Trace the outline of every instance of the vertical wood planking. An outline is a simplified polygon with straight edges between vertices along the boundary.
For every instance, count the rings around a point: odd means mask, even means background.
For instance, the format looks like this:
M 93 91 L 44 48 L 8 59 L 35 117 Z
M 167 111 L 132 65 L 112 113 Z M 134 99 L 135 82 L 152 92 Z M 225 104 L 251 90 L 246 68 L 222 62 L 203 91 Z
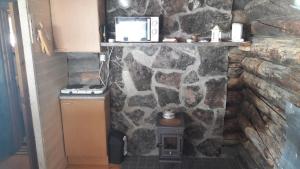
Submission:
M 33 44 L 31 45 L 31 49 L 26 49 L 32 51 L 32 60 L 27 62 L 26 67 L 31 67 L 31 73 L 28 78 L 34 77 L 36 79 L 29 79 L 29 87 L 35 94 L 36 100 L 31 98 L 31 101 L 34 101 L 35 109 L 35 113 L 34 121 L 40 121 L 34 125 L 37 143 L 37 146 L 40 151 L 38 154 L 39 157 L 40 169 L 66 169 L 66 159 L 64 151 L 61 117 L 59 102 L 59 98 L 58 98 L 60 89 L 67 85 L 68 77 L 67 57 L 63 54 L 56 54 L 50 57 L 42 53 L 38 42 L 36 38 L 36 32 L 37 25 L 41 22 L 44 26 L 47 35 L 53 43 L 52 31 L 50 7 L 50 0 L 29 0 L 28 3 L 29 12 L 32 22 L 33 38 Z M 26 5 L 25 1 L 23 1 L 23 7 L 27 6 Z M 26 43 L 30 43 L 28 37 Z M 29 25 L 21 25 L 25 26 L 29 27 Z M 51 103 L 51 106 L 47 105 Z M 41 154 L 44 157 L 40 157 Z M 24 12 L 23 14 L 28 14 Z M 40 127 L 40 129 L 36 128 Z

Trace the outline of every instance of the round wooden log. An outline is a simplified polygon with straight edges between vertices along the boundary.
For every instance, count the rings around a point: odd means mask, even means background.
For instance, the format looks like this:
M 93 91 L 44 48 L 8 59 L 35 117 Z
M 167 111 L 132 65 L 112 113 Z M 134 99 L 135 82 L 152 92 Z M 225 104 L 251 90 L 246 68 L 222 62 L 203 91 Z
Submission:
M 243 99 L 243 96 L 241 92 L 239 91 L 228 91 L 227 94 L 227 103 L 228 107 L 230 105 L 236 105 L 240 104 Z
M 241 78 L 229 78 L 227 88 L 228 86 L 228 90 L 239 90 L 243 88 L 243 84 Z
M 244 93 L 245 99 L 255 106 L 256 108 L 259 112 L 263 121 L 264 121 L 266 125 L 265 126 L 270 132 L 270 133 L 274 139 L 280 143 L 281 143 L 285 142 L 286 138 L 285 128 L 287 127 L 287 124 L 285 119 L 283 118 L 268 105 L 265 100 L 263 100 L 257 96 L 250 90 L 246 89 L 243 93 Z
M 242 132 L 243 131 L 239 131 L 235 132 L 224 132 L 224 139 L 229 140 L 242 140 L 244 136 Z
M 251 30 L 252 34 L 257 35 L 272 36 L 277 35 L 275 36 L 282 35 L 293 35 L 300 36 L 300 19 L 298 18 L 293 18 L 288 19 L 284 19 L 286 20 L 278 19 L 270 19 L 255 21 L 251 23 Z
M 247 15 L 244 10 L 236 10 L 232 11 L 233 18 L 232 20 L 234 20 L 231 22 L 235 23 L 239 23 L 246 24 L 249 22 Z
M 300 95 L 300 69 L 294 69 L 286 67 L 281 65 L 277 65 L 270 62 L 266 61 L 256 58 L 246 58 L 242 61 L 242 65 L 245 70 L 254 74 L 264 79 L 266 79 L 275 83 L 280 87 L 286 89 L 291 92 L 295 92 L 296 94 Z
M 285 111 L 278 111 L 278 112 L 273 109 L 273 108 L 269 106 L 270 102 L 269 104 L 264 101 L 261 97 L 255 94 L 255 93 L 248 89 L 245 89 L 243 92 L 244 97 L 251 103 L 255 105 L 255 107 L 263 114 L 262 116 L 265 120 L 270 119 L 275 122 L 276 122 L 281 125 L 285 125 L 286 123 L 286 116 L 284 112 Z M 268 116 L 266 117 L 263 116 Z
M 229 63 L 228 66 L 230 68 L 241 68 L 242 66 L 242 64 L 240 63 Z
M 227 106 L 225 116 L 226 121 L 227 119 L 231 119 L 236 118 L 240 111 L 240 110 L 239 106 Z
M 249 42 L 244 42 L 246 43 L 241 43 L 243 44 L 239 45 L 238 49 L 245 52 L 250 52 L 251 50 L 251 46 L 253 45 Z
M 237 48 L 234 48 L 230 50 L 229 55 L 229 63 L 241 63 L 241 62 L 245 57 L 246 53 L 245 55 L 245 52 L 242 51 Z
M 278 160 L 280 159 L 282 152 L 283 145 L 281 144 L 284 143 L 277 140 L 278 139 L 274 140 L 274 138 L 277 138 L 282 137 L 283 133 L 284 132 L 278 131 L 275 133 L 271 133 L 268 127 L 267 128 L 264 121 L 261 117 L 260 114 L 253 105 L 246 101 L 245 101 L 242 106 L 243 106 L 243 111 L 245 112 L 246 116 L 248 116 L 252 123 L 254 128 L 257 132 L 264 144 L 267 148 L 272 156 L 273 159 Z
M 259 113 L 254 106 L 247 101 L 243 101 L 242 106 L 242 110 L 247 117 L 251 120 L 252 124 L 254 124 L 259 128 L 263 129 L 266 128 L 265 122 L 264 121 Z
M 289 101 L 300 107 L 300 97 L 281 88 L 271 84 L 262 79 L 255 76 L 251 74 L 250 73 L 244 72 L 242 76 L 242 77 L 244 84 L 250 88 L 261 96 L 262 96 L 267 100 L 272 103 L 273 103 L 274 106 L 283 110 L 285 109 L 285 105 L 286 101 Z
M 258 164 L 260 168 L 267 169 L 274 169 L 275 163 L 272 159 L 266 159 L 257 149 L 251 141 L 246 141 L 248 142 L 243 142 L 243 147 L 247 150 L 254 161 Z
M 246 136 L 253 144 L 256 148 L 257 150 L 270 166 L 274 166 L 275 163 L 273 158 L 271 154 L 266 146 L 263 142 L 259 135 L 252 125 L 246 117 L 242 115 L 240 115 L 239 118 L 239 123 L 241 126 Z
M 253 39 L 253 42 L 251 46 L 245 47 L 240 47 L 240 49 L 244 50 L 249 51 L 253 54 L 252 55 L 267 61 L 269 61 L 277 64 L 290 66 L 299 68 L 300 66 L 300 40 L 289 38 L 290 39 L 268 38 L 262 38 L 264 39 L 256 38 L 258 39 Z
M 224 133 L 228 132 L 232 133 L 231 132 L 241 131 L 240 130 L 239 122 L 237 118 L 233 119 L 226 119 L 224 122 Z
M 241 143 L 241 141 L 244 141 L 245 139 L 245 137 L 241 131 L 236 131 L 238 132 L 230 132 L 230 133 L 228 132 L 224 133 L 223 137 L 224 139 L 223 144 L 226 145 L 237 145 Z
M 229 66 L 228 73 L 228 77 L 232 78 L 236 78 L 240 77 L 243 72 L 243 69 L 241 68 L 230 68 Z

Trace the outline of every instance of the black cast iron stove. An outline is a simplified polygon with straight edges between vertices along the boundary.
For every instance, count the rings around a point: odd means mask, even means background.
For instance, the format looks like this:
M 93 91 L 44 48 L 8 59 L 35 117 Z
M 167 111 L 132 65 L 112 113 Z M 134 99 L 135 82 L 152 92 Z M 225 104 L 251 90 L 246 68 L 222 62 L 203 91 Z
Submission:
M 157 122 L 157 141 L 159 149 L 159 165 L 160 169 L 171 169 L 169 168 L 176 169 L 181 169 L 182 167 L 182 163 L 183 141 L 183 137 L 185 126 L 183 115 L 182 113 L 177 113 L 175 119 L 168 120 L 163 118 L 161 114 L 159 116 Z

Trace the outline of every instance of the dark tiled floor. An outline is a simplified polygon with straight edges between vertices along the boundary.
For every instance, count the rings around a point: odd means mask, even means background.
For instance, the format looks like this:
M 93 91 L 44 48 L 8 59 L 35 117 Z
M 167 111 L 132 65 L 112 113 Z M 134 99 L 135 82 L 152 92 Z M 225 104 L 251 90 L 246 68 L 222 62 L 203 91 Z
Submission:
M 3 161 L 0 161 L 0 169 L 21 169 L 19 168 L 26 169 L 30 169 L 30 165 L 29 156 L 25 154 L 23 155 L 16 155 L 12 156 L 9 158 Z
M 233 158 L 201 158 L 197 159 L 193 158 L 185 158 L 183 164 L 183 168 L 181 169 L 248 169 L 244 167 L 243 167 L 239 161 Z M 159 169 L 159 163 L 158 162 L 158 157 L 129 157 L 123 162 L 122 167 L 122 169 Z M 160 168 L 161 169 L 179 169 L 178 165 L 176 166 L 172 166 L 168 165 L 170 166 L 164 166 Z

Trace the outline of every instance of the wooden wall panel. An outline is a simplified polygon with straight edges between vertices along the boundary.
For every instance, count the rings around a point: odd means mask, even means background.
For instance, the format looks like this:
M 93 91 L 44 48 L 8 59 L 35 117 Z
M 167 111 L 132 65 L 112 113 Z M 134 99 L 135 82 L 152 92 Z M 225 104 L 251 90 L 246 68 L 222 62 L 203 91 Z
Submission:
M 69 76 L 69 84 L 85 84 L 96 85 L 100 83 L 99 78 L 99 73 L 100 63 L 98 54 L 92 53 L 69 53 L 68 56 Z
M 56 54 L 53 56 L 47 56 L 42 53 L 38 42 L 36 39 L 37 35 L 35 31 L 40 21 L 44 26 L 46 33 L 50 39 L 51 45 L 53 44 L 52 29 L 51 21 L 50 4 L 49 0 L 29 0 L 28 5 L 32 21 L 33 33 L 33 38 L 34 38 L 32 46 L 36 81 L 39 106 L 39 111 L 41 123 L 41 127 L 45 159 L 45 169 L 66 169 L 66 159 L 64 149 L 62 128 L 60 107 L 59 104 L 59 93 L 60 89 L 66 86 L 68 81 L 68 73 L 67 58 L 65 54 Z
M 69 0 L 50 0 L 52 9 L 51 8 L 52 14 L 53 31 L 54 33 L 56 50 L 62 52 L 93 52 L 100 53 L 100 36 L 99 29 L 100 23 L 98 15 L 99 15 L 98 10 L 100 0 L 88 0 L 90 1 L 82 0 L 75 0 L 77 1 Z

